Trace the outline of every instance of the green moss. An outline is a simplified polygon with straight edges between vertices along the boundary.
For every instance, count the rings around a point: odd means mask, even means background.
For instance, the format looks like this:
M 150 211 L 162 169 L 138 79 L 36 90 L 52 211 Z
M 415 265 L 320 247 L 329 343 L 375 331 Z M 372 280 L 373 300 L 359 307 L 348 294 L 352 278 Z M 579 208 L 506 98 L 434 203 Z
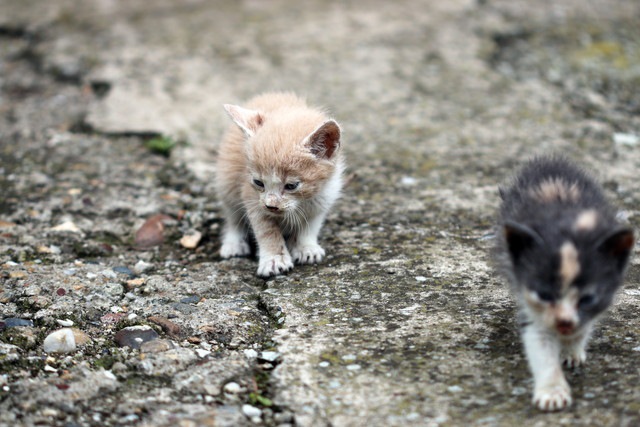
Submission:
M 176 141 L 168 137 L 161 136 L 159 137 L 153 138 L 145 142 L 145 145 L 148 149 L 157 154 L 160 154 L 168 158 L 172 149 L 177 145 Z
M 619 43 L 612 41 L 598 41 L 600 42 L 595 42 L 574 53 L 573 57 L 576 62 L 580 64 L 597 61 L 609 65 L 611 65 L 619 69 L 625 69 L 629 67 L 630 63 L 629 57 L 626 55 L 624 47 Z

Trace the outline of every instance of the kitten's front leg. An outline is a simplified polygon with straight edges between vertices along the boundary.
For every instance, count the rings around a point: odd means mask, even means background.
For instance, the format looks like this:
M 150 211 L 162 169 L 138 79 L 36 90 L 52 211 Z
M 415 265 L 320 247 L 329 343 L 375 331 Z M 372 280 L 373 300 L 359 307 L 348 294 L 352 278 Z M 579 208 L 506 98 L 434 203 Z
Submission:
M 242 224 L 241 218 L 237 218 L 237 215 L 229 214 L 226 217 L 226 222 L 223 231 L 223 239 L 220 251 L 220 257 L 225 258 L 250 255 L 251 249 L 247 241 L 246 242 L 247 231 L 246 226 Z
M 301 229 L 292 239 L 292 247 L 291 252 L 294 262 L 301 264 L 310 264 L 319 263 L 325 255 L 325 250 L 317 243 L 318 235 L 324 220 L 324 214 L 320 214 L 308 221 L 308 227 Z
M 535 406 L 544 411 L 551 411 L 560 410 L 570 405 L 572 401 L 569 386 L 564 376 L 560 362 L 560 345 L 556 338 L 541 330 L 534 324 L 526 327 L 523 331 L 523 341 L 530 369 L 534 378 L 534 389 L 533 402 Z
M 592 330 L 592 324 L 585 325 L 580 333 L 564 345 L 564 365 L 570 368 L 574 368 L 583 364 L 586 360 L 586 345 Z
M 273 219 L 266 217 L 259 212 L 250 214 L 249 218 L 257 241 L 259 252 L 259 266 L 257 272 L 257 276 L 266 277 L 282 274 L 290 271 L 293 267 L 292 259 L 287 248 L 278 223 Z

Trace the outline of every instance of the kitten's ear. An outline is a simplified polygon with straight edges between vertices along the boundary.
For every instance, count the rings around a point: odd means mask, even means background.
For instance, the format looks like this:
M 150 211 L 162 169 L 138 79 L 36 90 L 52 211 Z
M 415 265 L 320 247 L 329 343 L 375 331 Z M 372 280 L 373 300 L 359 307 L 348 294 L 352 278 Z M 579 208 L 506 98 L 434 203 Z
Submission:
M 621 270 L 625 267 L 630 254 L 635 242 L 633 230 L 626 228 L 616 230 L 612 233 L 604 237 L 598 245 L 598 250 L 612 257 L 616 260 L 619 269 Z
M 224 108 L 234 122 L 237 124 L 247 137 L 253 136 L 262 125 L 264 120 L 260 112 L 243 108 L 235 105 L 224 104 Z
M 504 226 L 503 232 L 506 240 L 510 256 L 514 264 L 517 264 L 524 251 L 531 248 L 536 245 L 545 245 L 539 234 L 530 228 L 524 225 L 509 221 L 507 221 Z
M 311 152 L 316 157 L 324 159 L 331 159 L 334 154 L 340 145 L 340 126 L 333 120 L 328 120 L 319 127 L 305 139 L 304 144 Z

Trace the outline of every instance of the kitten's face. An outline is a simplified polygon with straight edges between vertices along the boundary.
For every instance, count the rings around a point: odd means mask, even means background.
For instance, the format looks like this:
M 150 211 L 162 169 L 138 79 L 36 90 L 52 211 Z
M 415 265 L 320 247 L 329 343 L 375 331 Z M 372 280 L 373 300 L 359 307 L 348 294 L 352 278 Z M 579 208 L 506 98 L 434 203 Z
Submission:
M 303 201 L 313 199 L 320 191 L 336 169 L 340 146 L 340 128 L 334 120 L 319 121 L 320 117 L 305 110 L 282 110 L 279 115 L 267 115 L 259 111 L 249 110 L 234 105 L 225 105 L 226 110 L 245 135 L 245 151 L 248 171 L 247 178 L 248 182 L 258 196 L 259 202 L 255 207 L 271 216 L 284 216 L 297 222 L 304 221 L 301 205 Z
M 628 256 L 633 244 L 633 233 L 629 230 L 615 230 L 604 238 L 595 240 L 579 239 L 577 243 L 570 239 L 565 240 L 556 250 L 552 250 L 540 237 L 531 235 L 531 229 L 507 230 L 507 239 L 512 258 L 514 275 L 519 286 L 523 301 L 531 314 L 541 321 L 547 328 L 565 336 L 570 336 L 605 310 L 612 302 L 615 292 L 621 283 Z M 528 235 L 525 242 L 517 240 L 523 236 L 523 232 Z M 521 233 L 518 237 L 509 233 Z
M 272 216 L 281 216 L 287 213 L 296 211 L 300 203 L 301 194 L 304 194 L 305 183 L 299 177 L 286 174 L 283 176 L 274 171 L 267 173 L 261 173 L 254 171 L 250 176 L 251 184 L 257 193 L 259 198 L 259 207 Z

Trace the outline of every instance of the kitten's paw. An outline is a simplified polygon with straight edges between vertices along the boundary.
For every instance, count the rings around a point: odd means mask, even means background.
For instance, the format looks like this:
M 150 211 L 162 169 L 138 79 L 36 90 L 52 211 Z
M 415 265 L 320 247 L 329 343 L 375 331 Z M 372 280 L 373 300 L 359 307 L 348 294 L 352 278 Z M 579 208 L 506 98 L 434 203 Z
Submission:
M 268 277 L 286 273 L 293 268 L 293 264 L 291 256 L 288 253 L 283 255 L 267 256 L 261 256 L 259 262 L 259 267 L 256 274 L 261 277 Z
M 295 263 L 300 264 L 311 264 L 318 263 L 322 260 L 325 255 L 324 249 L 320 246 L 316 244 L 312 244 L 308 245 L 303 245 L 294 247 L 291 252 L 292 257 Z
M 585 363 L 586 359 L 586 353 L 584 350 L 580 350 L 568 355 L 564 358 L 563 364 L 569 368 L 573 369 Z
M 251 249 L 249 245 L 246 241 L 242 240 L 236 240 L 232 241 L 224 242 L 220 250 L 220 256 L 223 258 L 228 258 L 235 257 L 246 256 L 251 254 Z
M 563 384 L 553 384 L 548 386 L 537 388 L 534 393 L 533 404 L 539 409 L 543 411 L 556 411 L 561 410 L 571 405 L 572 401 L 569 386 L 565 383 Z

